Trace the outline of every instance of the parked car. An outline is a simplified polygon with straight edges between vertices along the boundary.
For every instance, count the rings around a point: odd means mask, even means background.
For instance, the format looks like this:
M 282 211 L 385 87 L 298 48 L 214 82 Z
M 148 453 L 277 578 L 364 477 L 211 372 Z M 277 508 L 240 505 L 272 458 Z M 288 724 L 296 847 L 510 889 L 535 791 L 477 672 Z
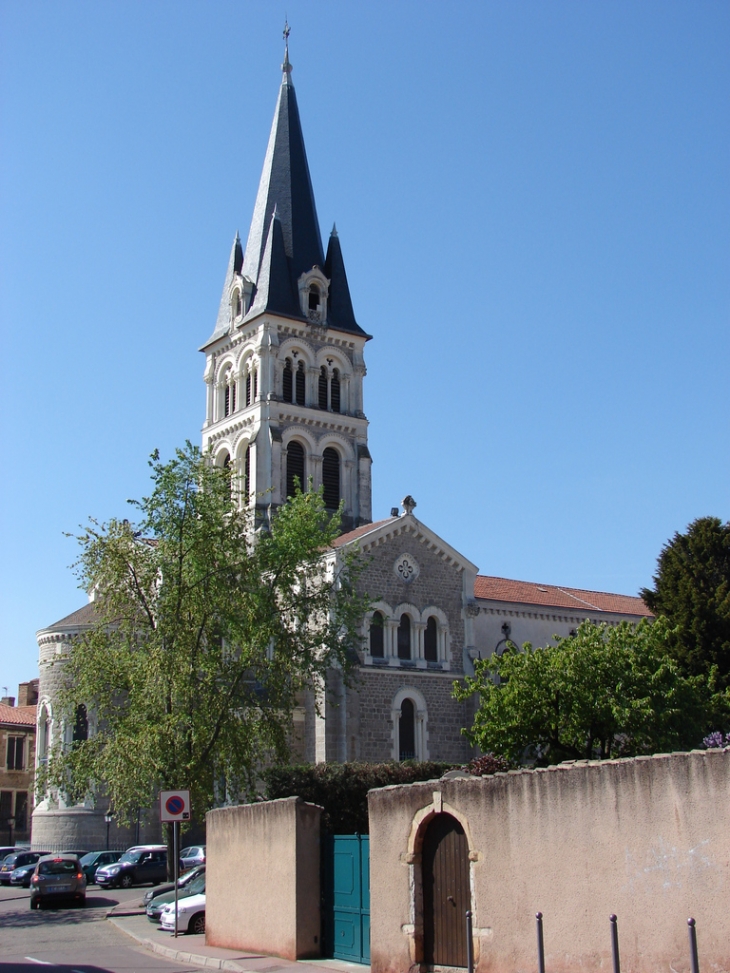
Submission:
M 4 860 L 0 866 L 0 885 L 10 885 L 12 872 L 17 868 L 27 864 L 31 864 L 35 865 L 47 852 L 42 851 L 38 852 L 18 852 L 8 855 Z
M 11 872 L 9 885 L 14 886 L 19 886 L 29 888 L 30 886 L 31 877 L 35 870 L 37 862 L 33 862 L 16 868 Z
M 115 863 L 119 860 L 122 855 L 122 851 L 98 851 L 94 852 L 90 852 L 80 857 L 80 862 L 87 879 L 87 884 L 93 884 L 96 880 L 95 876 L 98 868 Z
M 148 919 L 154 923 L 159 923 L 161 918 L 161 914 L 167 905 L 172 904 L 174 907 L 175 893 L 174 889 L 151 900 L 146 908 L 146 912 Z M 205 874 L 197 876 L 193 881 L 189 882 L 182 888 L 178 888 L 178 901 L 181 902 L 188 897 L 203 894 L 205 893 Z
M 185 871 L 198 865 L 206 863 L 206 846 L 190 846 L 183 849 L 180 853 L 180 871 Z
M 6 847 L 0 847 L 0 864 L 8 855 L 16 853 L 19 849 L 15 847 L 8 846 Z
M 186 932 L 194 934 L 200 934 L 205 932 L 205 894 L 197 894 L 188 897 L 178 903 L 178 931 Z M 164 907 L 160 917 L 161 928 L 167 931 L 174 931 L 175 925 L 175 905 L 173 901 Z
M 151 845 L 147 846 L 138 846 L 125 852 L 117 862 L 96 869 L 95 882 L 102 888 L 111 888 L 115 887 L 128 888 L 139 884 L 150 883 L 157 885 L 167 878 L 167 848 L 163 845 Z
M 146 906 L 154 899 L 169 892 L 174 892 L 174 883 L 169 883 L 152 888 L 145 893 L 142 903 Z M 184 888 L 199 875 L 205 874 L 205 865 L 195 867 L 178 878 L 178 889 Z
M 30 881 L 30 909 L 39 909 L 45 902 L 70 900 L 83 907 L 86 902 L 86 878 L 77 857 L 68 855 L 49 855 L 39 860 Z

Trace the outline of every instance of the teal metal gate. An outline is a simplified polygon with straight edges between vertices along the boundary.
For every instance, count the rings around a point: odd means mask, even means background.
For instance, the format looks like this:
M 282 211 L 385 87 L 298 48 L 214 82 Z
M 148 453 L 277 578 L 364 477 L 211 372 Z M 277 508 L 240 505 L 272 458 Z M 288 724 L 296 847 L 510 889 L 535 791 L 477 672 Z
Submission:
M 322 870 L 323 908 L 323 942 L 325 954 L 335 958 L 368 964 L 370 960 L 370 894 L 369 835 L 326 836 L 323 845 Z

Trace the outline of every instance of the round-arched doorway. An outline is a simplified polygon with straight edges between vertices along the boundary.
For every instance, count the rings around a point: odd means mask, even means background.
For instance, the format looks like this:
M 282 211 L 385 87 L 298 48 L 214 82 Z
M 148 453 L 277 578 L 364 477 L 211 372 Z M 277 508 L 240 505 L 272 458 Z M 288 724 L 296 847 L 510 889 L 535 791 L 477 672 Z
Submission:
M 462 825 L 451 814 L 443 813 L 434 816 L 427 825 L 422 847 L 423 933 L 424 964 L 434 966 L 467 967 L 466 911 L 471 909 L 468 842 Z

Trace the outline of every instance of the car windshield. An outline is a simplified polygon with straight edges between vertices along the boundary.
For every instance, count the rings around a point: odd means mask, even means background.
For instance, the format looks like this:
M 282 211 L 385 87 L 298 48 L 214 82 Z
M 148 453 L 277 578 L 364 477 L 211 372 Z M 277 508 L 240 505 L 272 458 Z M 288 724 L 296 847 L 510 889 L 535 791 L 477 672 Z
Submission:
M 136 851 L 134 852 L 125 852 L 118 861 L 121 863 L 138 863 L 142 855 L 142 851 Z
M 203 875 L 197 877 L 194 881 L 189 884 L 186 889 L 186 893 L 192 895 L 205 892 L 205 876 Z
M 56 860 L 41 862 L 38 867 L 39 874 L 44 875 L 55 875 L 74 874 L 76 871 L 76 861 L 68 859 Z
M 80 863 L 85 866 L 85 865 L 89 865 L 93 863 L 96 859 L 98 857 L 98 853 L 89 853 L 80 858 Z
M 15 865 L 19 856 L 18 854 L 12 854 L 7 856 L 4 860 L 3 865 L 6 866 Z

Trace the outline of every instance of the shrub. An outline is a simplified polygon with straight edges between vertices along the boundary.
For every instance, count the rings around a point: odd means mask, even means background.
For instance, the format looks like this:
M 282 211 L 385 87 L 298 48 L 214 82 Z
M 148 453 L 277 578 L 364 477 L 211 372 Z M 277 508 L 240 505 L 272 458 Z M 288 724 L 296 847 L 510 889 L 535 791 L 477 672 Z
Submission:
M 263 773 L 265 785 L 264 797 L 269 800 L 297 796 L 308 802 L 321 806 L 324 810 L 322 823 L 325 830 L 332 834 L 369 834 L 367 792 L 374 788 L 440 778 L 447 771 L 455 768 L 454 764 L 431 761 L 409 761 L 401 763 L 395 761 L 377 764 L 354 762 L 272 767 Z

